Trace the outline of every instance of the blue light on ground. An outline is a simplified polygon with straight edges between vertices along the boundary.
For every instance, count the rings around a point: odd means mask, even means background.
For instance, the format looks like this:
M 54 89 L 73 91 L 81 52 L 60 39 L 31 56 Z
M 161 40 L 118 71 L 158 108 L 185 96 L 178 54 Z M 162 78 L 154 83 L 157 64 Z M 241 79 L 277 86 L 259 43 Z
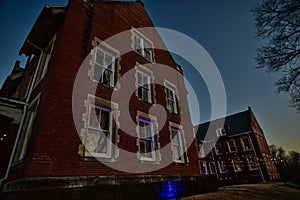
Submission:
M 180 189 L 183 189 L 181 188 L 180 187 L 180 183 L 176 181 L 168 181 L 166 182 L 162 182 L 161 186 L 160 197 L 162 199 L 177 199 L 175 198 L 179 197 L 180 193 Z

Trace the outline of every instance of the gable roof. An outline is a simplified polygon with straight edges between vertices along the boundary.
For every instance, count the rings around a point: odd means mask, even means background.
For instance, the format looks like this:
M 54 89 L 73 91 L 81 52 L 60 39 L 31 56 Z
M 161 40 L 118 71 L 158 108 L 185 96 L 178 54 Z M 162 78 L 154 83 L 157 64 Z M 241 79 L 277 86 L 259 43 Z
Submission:
M 64 6 L 50 6 L 46 5 L 43 9 L 38 18 L 35 22 L 26 39 L 24 43 L 19 52 L 20 55 L 24 54 L 27 56 L 31 54 L 32 54 L 35 49 L 35 47 L 31 44 L 33 44 L 41 48 L 43 48 L 47 43 L 53 35 L 62 18 L 63 14 L 65 13 L 66 7 Z
M 196 136 L 199 141 L 203 141 L 214 140 L 217 138 L 216 133 L 216 129 L 221 128 L 225 128 L 227 136 L 232 136 L 243 133 L 248 132 L 252 130 L 251 125 L 251 109 L 249 106 L 248 110 L 244 111 L 228 116 L 224 118 L 217 119 L 209 122 L 203 123 L 195 127 L 196 135 Z

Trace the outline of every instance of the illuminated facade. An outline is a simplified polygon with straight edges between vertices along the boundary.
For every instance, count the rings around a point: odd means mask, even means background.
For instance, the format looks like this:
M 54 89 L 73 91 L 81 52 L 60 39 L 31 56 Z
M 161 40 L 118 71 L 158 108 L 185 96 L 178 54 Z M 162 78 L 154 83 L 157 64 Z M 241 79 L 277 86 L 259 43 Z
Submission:
M 250 107 L 249 106 L 248 110 L 228 116 L 224 118 L 201 124 L 195 128 L 197 129 L 197 137 L 200 143 L 200 150 L 199 154 L 201 174 L 205 176 L 214 176 L 221 180 L 226 180 L 234 182 L 260 181 L 269 180 L 279 180 L 280 177 L 274 162 L 263 131 L 256 119 Z
M 187 103 L 187 96 L 181 67 L 175 63 L 169 52 L 154 49 L 164 44 L 157 32 L 147 32 L 138 28 L 154 26 L 141 1 L 133 2 L 107 1 L 92 1 L 70 0 L 67 6 L 46 6 L 37 19 L 19 52 L 28 57 L 25 67 L 18 78 L 18 84 L 9 91 L 1 93 L 6 97 L 0 100 L 4 104 L 6 100 L 12 104 L 11 99 L 17 99 L 17 120 L 12 120 L 7 116 L 7 123 L 15 123 L 14 128 L 5 141 L 1 143 L 0 149 L 5 156 L 0 158 L 5 160 L 1 180 L 1 189 L 7 198 L 20 198 L 13 195 L 24 195 L 27 199 L 36 198 L 43 199 L 53 193 L 49 190 L 56 190 L 53 199 L 63 196 L 85 196 L 92 193 L 97 196 L 107 195 L 107 199 L 126 198 L 130 199 L 147 196 L 155 198 L 162 195 L 169 198 L 190 193 L 197 190 L 193 185 L 201 183 L 197 156 L 197 147 Z M 131 97 L 126 112 L 122 111 L 122 103 L 111 100 L 113 92 L 119 93 L 131 84 L 135 89 Z M 120 55 L 119 42 L 114 44 L 103 42 L 108 38 L 128 29 L 130 34 L 123 41 L 132 50 L 124 55 Z M 87 65 L 80 80 L 81 93 L 77 93 L 72 103 L 73 87 L 78 70 L 86 60 Z M 175 72 L 175 76 L 168 74 L 161 74 L 146 65 L 150 63 L 154 65 L 158 63 L 166 65 Z M 157 104 L 164 108 L 166 115 L 165 125 L 160 123 L 159 117 L 149 111 Z M 127 85 L 117 84 L 121 77 L 130 70 L 134 71 L 134 77 Z M 145 168 L 147 172 L 119 170 L 109 166 L 113 165 L 124 167 L 123 164 L 141 169 Z M 134 122 L 130 134 L 122 130 L 129 118 Z M 76 114 L 72 113 L 75 99 Z M 161 84 L 153 84 L 156 80 L 161 80 Z M 185 189 L 178 192 L 178 185 Z M 97 89 L 90 92 L 91 86 Z M 5 127 L 4 131 L 8 131 L 10 127 Z M 186 144 L 189 139 L 192 144 Z M 39 191 L 34 194 L 29 191 Z M 117 192 L 110 193 L 112 189 Z M 131 154 L 125 154 L 125 150 Z M 132 192 L 128 192 L 128 186 Z

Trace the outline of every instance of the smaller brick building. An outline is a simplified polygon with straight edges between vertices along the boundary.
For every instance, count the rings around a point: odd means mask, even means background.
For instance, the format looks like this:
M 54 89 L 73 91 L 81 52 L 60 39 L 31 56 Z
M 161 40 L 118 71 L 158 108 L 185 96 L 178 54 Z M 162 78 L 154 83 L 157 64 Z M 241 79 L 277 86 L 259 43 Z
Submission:
M 228 116 L 227 117 L 204 123 L 196 127 L 197 133 L 197 137 L 200 143 L 200 150 L 199 154 L 200 164 L 200 173 L 206 176 L 215 176 L 220 180 L 227 180 L 231 182 L 249 182 L 271 180 L 279 180 L 280 177 L 274 163 L 263 131 L 255 117 L 250 107 L 249 106 L 248 110 Z

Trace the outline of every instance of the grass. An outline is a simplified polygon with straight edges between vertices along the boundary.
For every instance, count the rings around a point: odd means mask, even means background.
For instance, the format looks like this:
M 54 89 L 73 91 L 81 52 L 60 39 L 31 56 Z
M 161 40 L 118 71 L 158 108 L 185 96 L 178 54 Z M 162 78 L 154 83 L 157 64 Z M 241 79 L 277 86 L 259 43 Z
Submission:
M 259 199 L 268 200 L 300 200 L 300 190 L 298 189 L 288 187 L 283 185 L 283 183 L 261 183 L 259 184 L 251 184 L 237 185 L 224 187 L 224 190 L 218 190 L 217 192 L 197 195 L 184 198 L 181 199 L 184 200 L 238 200 L 255 200 Z M 240 187 L 241 191 L 236 190 Z M 230 190 L 231 187 L 234 190 Z

